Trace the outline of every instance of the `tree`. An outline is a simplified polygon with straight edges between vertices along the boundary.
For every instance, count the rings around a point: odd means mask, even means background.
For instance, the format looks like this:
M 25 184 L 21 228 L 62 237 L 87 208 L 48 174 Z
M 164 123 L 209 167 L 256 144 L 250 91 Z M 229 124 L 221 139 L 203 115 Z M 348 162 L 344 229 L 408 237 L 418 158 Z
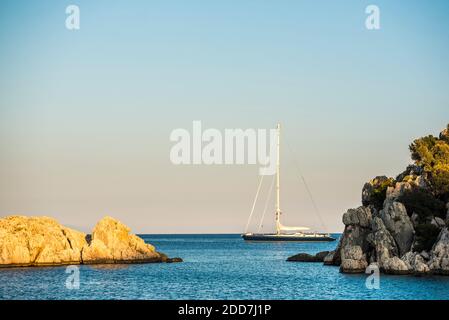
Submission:
M 417 139 L 409 146 L 412 158 L 418 166 L 422 167 L 430 183 L 434 194 L 441 199 L 446 201 L 449 200 L 449 123 L 443 132 L 441 132 L 439 138 L 435 137 L 431 135 Z

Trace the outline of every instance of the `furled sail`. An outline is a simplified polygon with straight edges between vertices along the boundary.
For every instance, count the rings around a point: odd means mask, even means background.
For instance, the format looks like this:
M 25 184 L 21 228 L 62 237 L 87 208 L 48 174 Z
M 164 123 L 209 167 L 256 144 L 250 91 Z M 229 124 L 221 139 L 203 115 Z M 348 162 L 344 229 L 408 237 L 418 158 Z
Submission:
M 281 231 L 306 231 L 311 229 L 306 227 L 285 226 L 281 224 L 280 223 L 279 227 Z

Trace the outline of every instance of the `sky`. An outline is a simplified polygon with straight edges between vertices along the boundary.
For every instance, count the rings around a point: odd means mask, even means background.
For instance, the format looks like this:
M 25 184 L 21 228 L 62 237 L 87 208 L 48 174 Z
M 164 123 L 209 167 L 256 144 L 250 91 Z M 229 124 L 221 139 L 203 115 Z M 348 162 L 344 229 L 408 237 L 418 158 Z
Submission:
M 128 224 L 135 233 L 240 233 L 244 230 L 258 184 L 258 165 L 174 165 L 170 160 L 170 133 L 178 127 L 192 131 L 192 121 L 200 120 L 204 128 L 274 128 L 279 121 L 283 128 L 282 142 L 291 146 L 282 150 L 281 170 L 283 223 L 289 225 L 305 225 L 320 231 L 342 232 L 341 216 L 346 210 L 361 205 L 361 190 L 365 182 L 378 175 L 397 176 L 410 162 L 408 145 L 414 139 L 427 134 L 438 134 L 449 122 L 449 2 L 445 1 L 298 1 L 177 1 L 80 1 L 35 1 L 16 0 L 0 2 L 0 217 L 14 214 L 51 216 L 66 225 L 88 232 L 106 214 Z M 380 30 L 367 30 L 365 8 L 372 3 L 380 8 Z M 80 30 L 66 29 L 66 7 L 73 4 L 80 7 Z M 269 186 L 264 186 L 249 230 L 256 231 Z M 318 215 L 298 174 L 297 164 L 305 178 L 319 211 Z M 273 202 L 264 222 L 264 231 L 273 231 Z

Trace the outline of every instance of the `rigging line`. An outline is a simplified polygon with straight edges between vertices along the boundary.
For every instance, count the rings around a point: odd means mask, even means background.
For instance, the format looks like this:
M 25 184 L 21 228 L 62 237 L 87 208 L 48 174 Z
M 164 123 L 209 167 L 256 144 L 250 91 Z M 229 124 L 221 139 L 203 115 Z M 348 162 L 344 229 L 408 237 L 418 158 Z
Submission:
M 321 216 L 320 212 L 311 192 L 311 191 L 303 175 L 302 174 L 296 159 L 295 154 L 290 144 L 289 143 L 288 139 L 285 139 L 287 145 L 289 149 L 293 156 L 293 161 L 301 180 L 302 180 L 305 186 L 305 188 L 309 196 L 315 211 L 317 215 L 321 225 L 323 227 L 324 231 L 328 231 L 323 220 Z M 285 133 L 285 128 L 284 131 Z
M 259 225 L 258 232 L 260 232 L 263 225 L 263 223 L 266 211 L 267 211 L 268 203 L 271 197 L 272 191 L 274 184 L 275 179 L 275 175 L 273 175 L 272 181 L 269 190 L 268 195 L 266 199 L 264 208 L 260 223 Z
M 260 179 L 259 180 L 259 184 L 257 190 L 256 195 L 254 199 L 250 215 L 247 222 L 245 229 L 245 233 L 247 233 L 252 216 L 254 212 L 255 207 L 259 194 L 261 187 L 263 181 L 264 175 L 261 175 Z

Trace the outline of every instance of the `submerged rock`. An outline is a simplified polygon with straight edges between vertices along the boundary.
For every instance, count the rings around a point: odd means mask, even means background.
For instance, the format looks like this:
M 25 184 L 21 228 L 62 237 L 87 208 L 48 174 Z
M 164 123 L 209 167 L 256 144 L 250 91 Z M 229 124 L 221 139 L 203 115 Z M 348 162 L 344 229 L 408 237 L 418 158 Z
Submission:
M 164 261 L 162 262 L 170 263 L 174 263 L 183 262 L 183 259 L 179 257 L 175 257 L 173 258 L 168 258 Z
M 324 252 L 320 252 L 314 255 L 309 254 L 305 253 L 300 253 L 296 255 L 292 256 L 287 259 L 287 261 L 304 262 L 323 262 L 325 257 L 329 254 L 329 251 L 322 251 Z
M 183 259 L 177 258 L 171 259 L 156 251 L 154 247 L 145 243 L 142 239 L 130 233 L 129 228 L 113 218 L 105 217 L 97 224 L 90 239 L 83 233 L 60 225 L 54 218 L 42 217 L 10 216 L 0 220 L 0 267 L 33 266 L 47 266 L 73 264 L 116 263 L 163 262 L 177 262 Z

